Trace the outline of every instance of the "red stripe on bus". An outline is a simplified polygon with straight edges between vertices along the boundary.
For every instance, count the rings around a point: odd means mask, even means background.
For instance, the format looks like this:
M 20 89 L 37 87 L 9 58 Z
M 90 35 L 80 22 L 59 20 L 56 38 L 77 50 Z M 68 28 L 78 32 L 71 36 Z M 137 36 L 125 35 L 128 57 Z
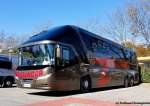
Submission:
M 24 70 L 24 72 L 20 71 L 16 71 L 16 76 L 20 78 L 35 78 L 39 77 L 43 75 L 43 70 L 35 70 L 33 71 L 29 71 L 25 72 Z
M 98 82 L 98 87 L 103 87 L 107 85 L 112 79 L 112 77 L 108 75 L 106 75 L 100 74 L 100 80 Z

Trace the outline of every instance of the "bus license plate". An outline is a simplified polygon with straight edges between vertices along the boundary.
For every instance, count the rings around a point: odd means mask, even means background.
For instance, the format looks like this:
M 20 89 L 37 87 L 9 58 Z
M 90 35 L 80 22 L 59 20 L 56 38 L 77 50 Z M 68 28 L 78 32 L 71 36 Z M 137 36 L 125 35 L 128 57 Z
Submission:
M 22 80 L 22 86 L 25 87 L 31 87 L 32 81 L 33 80 Z
M 31 87 L 31 84 L 23 84 L 23 87 Z

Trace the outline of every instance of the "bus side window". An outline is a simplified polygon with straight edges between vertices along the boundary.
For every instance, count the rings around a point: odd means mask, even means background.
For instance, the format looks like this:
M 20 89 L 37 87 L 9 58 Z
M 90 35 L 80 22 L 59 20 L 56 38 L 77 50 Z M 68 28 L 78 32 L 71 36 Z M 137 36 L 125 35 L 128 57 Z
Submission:
M 64 67 L 69 65 L 69 48 L 62 48 L 62 66 L 64 66 Z
M 131 60 L 132 65 L 133 64 L 137 64 L 136 56 L 135 52 L 131 52 L 131 56 L 130 54 Z
M 79 60 L 78 62 L 78 57 L 77 56 L 73 50 L 72 48 L 64 46 L 60 46 L 59 50 L 56 51 L 59 53 L 55 54 L 58 56 L 56 56 L 57 60 L 56 65 L 58 68 L 65 68 L 65 67 L 74 65 L 78 64 Z

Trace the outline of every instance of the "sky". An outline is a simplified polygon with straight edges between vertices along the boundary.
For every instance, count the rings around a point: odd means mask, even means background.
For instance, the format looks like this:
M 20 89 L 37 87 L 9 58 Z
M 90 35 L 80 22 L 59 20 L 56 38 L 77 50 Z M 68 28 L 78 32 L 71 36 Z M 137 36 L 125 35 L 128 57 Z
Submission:
M 0 31 L 3 30 L 8 33 L 10 34 L 14 34 L 18 35 L 31 33 L 34 29 L 36 26 L 44 24 L 50 21 L 52 22 L 54 26 L 64 25 L 69 24 L 74 25 L 72 24 L 76 24 L 79 22 L 85 22 L 90 19 L 92 18 L 96 18 L 100 20 L 103 24 L 107 21 L 107 15 L 114 11 L 117 7 L 121 7 L 125 5 L 126 0 L 0 0 Z

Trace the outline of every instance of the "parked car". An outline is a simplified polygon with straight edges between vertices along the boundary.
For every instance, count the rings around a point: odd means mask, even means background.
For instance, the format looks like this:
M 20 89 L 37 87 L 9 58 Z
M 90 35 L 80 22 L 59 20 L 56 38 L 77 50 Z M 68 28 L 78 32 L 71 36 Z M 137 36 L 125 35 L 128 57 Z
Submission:
M 13 65 L 11 61 L 10 61 L 8 56 L 4 55 L 0 55 L 0 86 L 3 87 L 12 87 L 12 86 L 15 82 L 15 70 L 13 69 Z

